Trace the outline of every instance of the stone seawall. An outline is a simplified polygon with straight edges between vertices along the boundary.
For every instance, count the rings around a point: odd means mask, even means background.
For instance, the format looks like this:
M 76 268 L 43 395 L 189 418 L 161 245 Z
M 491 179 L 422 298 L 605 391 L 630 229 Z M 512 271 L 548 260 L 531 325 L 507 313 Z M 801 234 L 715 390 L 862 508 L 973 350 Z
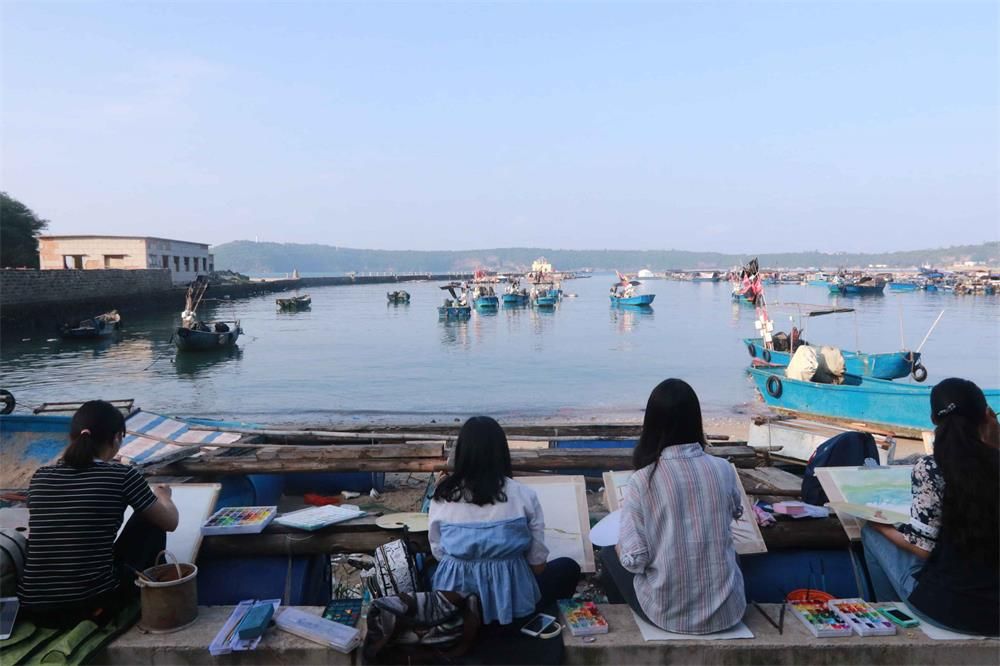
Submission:
M 2 269 L 0 273 L 0 329 L 5 333 L 25 331 L 55 331 L 63 323 L 81 319 L 114 309 L 119 311 L 126 320 L 129 314 L 156 312 L 180 312 L 184 306 L 185 288 L 172 285 L 169 269 L 133 270 L 106 269 L 92 270 L 36 270 Z M 362 284 L 393 284 L 414 281 L 446 281 L 470 279 L 472 275 L 446 274 L 421 275 L 382 275 L 326 277 L 274 280 L 227 284 L 213 284 L 207 293 L 208 298 L 242 298 L 311 287 Z

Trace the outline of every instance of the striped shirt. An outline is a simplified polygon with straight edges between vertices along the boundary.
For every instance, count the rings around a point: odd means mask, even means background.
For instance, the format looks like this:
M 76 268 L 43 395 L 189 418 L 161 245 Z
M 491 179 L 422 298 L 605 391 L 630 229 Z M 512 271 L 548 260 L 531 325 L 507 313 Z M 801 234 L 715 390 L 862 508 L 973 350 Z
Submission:
M 740 622 L 746 609 L 743 577 L 738 564 L 731 531 L 732 520 L 742 514 L 742 506 L 735 469 L 726 460 L 705 454 L 698 443 L 665 447 L 655 467 L 648 465 L 631 476 L 624 496 L 618 549 L 623 568 L 635 574 L 633 581 L 637 600 L 648 618 L 664 630 L 680 633 L 703 634 L 725 630 Z
M 83 602 L 116 588 L 118 583 L 114 565 L 114 542 L 121 526 L 126 505 L 131 505 L 137 514 L 155 503 L 156 499 L 148 484 L 136 468 L 116 463 L 98 462 L 82 470 L 61 463 L 37 469 L 29 485 L 28 504 L 30 511 L 28 553 L 17 594 L 27 607 Z

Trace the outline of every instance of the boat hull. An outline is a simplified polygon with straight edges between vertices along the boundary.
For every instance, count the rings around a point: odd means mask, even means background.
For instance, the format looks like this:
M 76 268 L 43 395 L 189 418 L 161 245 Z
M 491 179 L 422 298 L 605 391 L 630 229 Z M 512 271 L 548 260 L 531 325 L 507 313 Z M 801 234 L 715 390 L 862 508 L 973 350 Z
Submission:
M 471 306 L 440 306 L 438 309 L 440 319 L 455 320 L 471 318 Z
M 496 296 L 482 296 L 475 299 L 475 307 L 480 310 L 496 310 L 499 306 L 499 298 Z
M 543 296 L 536 298 L 535 303 L 537 307 L 547 308 L 551 308 L 555 306 L 558 300 L 558 298 L 554 296 Z
M 821 287 L 825 288 L 829 286 L 829 281 L 825 280 L 814 279 L 807 282 L 808 286 Z
M 641 295 L 625 298 L 621 298 L 613 296 L 610 297 L 612 305 L 619 306 L 650 306 L 655 298 L 655 294 L 643 294 Z
M 823 384 L 789 379 L 784 376 L 785 367 L 750 368 L 748 372 L 765 403 L 770 407 L 778 410 L 854 423 L 858 422 L 899 431 L 903 429 L 914 432 L 934 430 L 930 416 L 930 386 L 906 384 L 851 375 L 847 375 L 843 385 Z M 1000 409 L 1000 389 L 984 390 L 989 405 L 995 410 Z
M 522 306 L 528 303 L 528 297 L 522 294 L 504 294 L 502 297 L 503 306 Z
M 841 350 L 845 363 L 846 372 L 850 374 L 886 380 L 904 378 L 912 373 L 914 367 L 920 364 L 921 353 L 904 351 L 874 354 L 859 353 Z M 792 355 L 788 352 L 764 349 L 762 338 L 747 338 L 743 340 L 751 357 L 780 365 L 788 365 Z
M 876 285 L 839 284 L 831 283 L 828 285 L 830 294 L 841 295 L 856 295 L 860 296 L 871 295 L 882 295 L 886 284 Z
M 909 283 L 897 283 L 893 282 L 888 285 L 889 291 L 902 292 L 911 292 L 916 291 L 920 289 L 920 285 Z
M 179 327 L 175 331 L 173 338 L 177 351 L 210 351 L 231 348 L 235 345 L 242 331 L 239 327 L 231 328 L 227 332 L 201 331 Z

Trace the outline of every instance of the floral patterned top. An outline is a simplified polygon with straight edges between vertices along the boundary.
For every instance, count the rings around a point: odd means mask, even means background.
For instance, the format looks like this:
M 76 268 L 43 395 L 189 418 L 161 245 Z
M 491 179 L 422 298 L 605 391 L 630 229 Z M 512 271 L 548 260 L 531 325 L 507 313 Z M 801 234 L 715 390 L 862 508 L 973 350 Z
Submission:
M 933 456 L 929 455 L 921 458 L 914 465 L 911 478 L 912 493 L 911 516 L 909 523 L 899 526 L 899 530 L 911 544 L 929 552 L 934 549 L 941 524 L 942 503 L 944 488 L 943 476 Z

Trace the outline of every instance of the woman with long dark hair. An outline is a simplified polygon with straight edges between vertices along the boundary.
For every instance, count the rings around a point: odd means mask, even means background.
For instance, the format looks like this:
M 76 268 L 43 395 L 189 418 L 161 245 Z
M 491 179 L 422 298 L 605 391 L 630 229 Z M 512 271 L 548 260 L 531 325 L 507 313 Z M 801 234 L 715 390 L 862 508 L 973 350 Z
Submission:
M 113 462 L 125 434 L 125 419 L 119 410 L 106 401 L 86 401 L 73 416 L 70 428 L 70 442 L 57 464 L 38 468 L 29 484 L 28 506 L 30 511 L 28 553 L 17 593 L 28 615 L 40 626 L 68 627 L 88 618 L 102 625 L 135 595 L 134 570 L 148 568 L 165 545 L 167 531 L 175 530 L 179 518 L 168 487 L 151 488 L 136 468 Z M 133 507 L 134 514 L 119 537 L 126 505 Z
M 580 575 L 580 566 L 568 557 L 546 562 L 550 550 L 545 545 L 543 512 L 534 490 L 512 479 L 511 459 L 505 432 L 494 419 L 483 416 L 469 418 L 462 426 L 455 446 L 454 471 L 438 483 L 429 509 L 429 539 L 432 553 L 439 563 L 433 578 L 433 589 L 477 594 L 481 602 L 484 622 L 505 625 L 534 614 L 536 607 L 550 606 L 556 599 L 572 597 Z
M 934 453 L 918 460 L 913 469 L 911 515 L 909 523 L 897 527 L 873 523 L 866 524 L 862 532 L 866 561 L 877 601 L 904 601 L 927 622 L 961 632 L 994 636 L 1000 635 L 1000 426 L 981 389 L 971 381 L 951 377 L 935 385 L 931 392 L 931 417 L 935 426 Z
M 605 587 L 612 602 L 627 602 L 643 620 L 668 631 L 695 634 L 715 633 L 740 623 L 746 608 L 743 580 L 733 542 L 730 523 L 743 513 L 736 472 L 729 462 L 706 454 L 700 403 L 693 389 L 681 379 L 667 379 L 651 392 L 646 407 L 642 432 L 633 454 L 633 469 L 623 500 L 620 534 L 617 547 L 601 549 Z

